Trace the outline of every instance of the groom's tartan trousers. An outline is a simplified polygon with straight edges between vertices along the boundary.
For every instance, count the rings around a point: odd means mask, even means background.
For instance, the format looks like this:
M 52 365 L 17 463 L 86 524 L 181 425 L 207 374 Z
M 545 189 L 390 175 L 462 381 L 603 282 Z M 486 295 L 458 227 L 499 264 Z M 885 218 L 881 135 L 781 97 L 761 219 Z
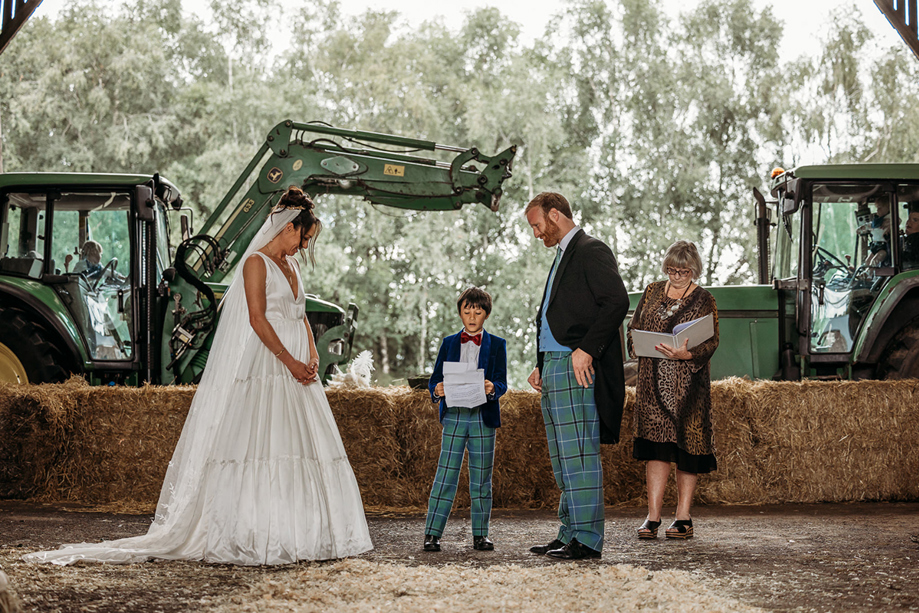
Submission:
M 443 430 L 441 452 L 429 500 L 428 511 L 424 533 L 441 537 L 451 510 L 458 486 L 459 476 L 465 451 L 469 451 L 468 467 L 471 504 L 471 522 L 473 536 L 487 536 L 492 505 L 492 477 L 495 447 L 495 429 L 484 424 L 479 409 L 447 408 L 442 422 Z
M 586 388 L 579 385 L 574 374 L 570 352 L 545 352 L 543 361 L 541 407 L 546 428 L 551 463 L 557 484 L 561 491 L 558 513 L 561 524 L 557 538 L 566 544 L 574 537 L 582 544 L 597 551 L 602 551 L 604 530 L 604 505 L 602 468 L 600 456 L 599 418 L 594 401 L 594 383 Z

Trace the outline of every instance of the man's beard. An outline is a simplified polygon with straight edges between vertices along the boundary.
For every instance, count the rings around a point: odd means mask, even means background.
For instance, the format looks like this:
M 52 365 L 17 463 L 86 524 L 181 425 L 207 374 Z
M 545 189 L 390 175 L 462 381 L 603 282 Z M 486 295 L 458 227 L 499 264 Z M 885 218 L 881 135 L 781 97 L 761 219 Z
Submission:
M 547 216 L 545 217 L 546 226 L 546 231 L 544 234 L 544 244 L 548 247 L 557 246 L 563 237 L 559 226 Z

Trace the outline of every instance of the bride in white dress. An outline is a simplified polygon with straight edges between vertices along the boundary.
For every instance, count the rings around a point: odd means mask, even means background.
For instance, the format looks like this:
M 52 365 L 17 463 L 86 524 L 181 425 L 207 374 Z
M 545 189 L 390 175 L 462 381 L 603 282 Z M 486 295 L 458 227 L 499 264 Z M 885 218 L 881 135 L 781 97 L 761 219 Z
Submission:
M 305 300 L 297 262 L 291 256 L 307 246 L 312 261 L 314 241 L 322 225 L 312 212 L 313 202 L 296 187 L 289 188 L 242 258 L 243 266 L 221 303 L 221 315 L 211 352 L 163 484 L 155 518 L 146 535 L 92 544 L 63 545 L 59 550 L 27 554 L 24 560 L 65 565 L 81 560 L 114 563 L 132 563 L 157 558 L 251 565 L 292 563 L 301 560 L 326 560 L 356 555 L 372 549 L 360 493 L 317 372 L 318 364 L 314 340 L 305 316 Z

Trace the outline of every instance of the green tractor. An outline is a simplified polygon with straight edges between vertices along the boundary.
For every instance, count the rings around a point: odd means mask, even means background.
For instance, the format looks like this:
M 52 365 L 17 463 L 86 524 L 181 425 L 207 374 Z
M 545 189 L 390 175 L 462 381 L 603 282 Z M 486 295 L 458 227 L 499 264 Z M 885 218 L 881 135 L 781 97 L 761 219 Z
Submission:
M 0 381 L 26 383 L 60 382 L 72 374 L 81 374 L 92 384 L 195 383 L 203 372 L 218 317 L 218 303 L 247 245 L 287 186 L 299 185 L 316 199 L 323 194 L 356 195 L 374 204 L 413 210 L 447 211 L 478 202 L 496 211 L 516 150 L 514 146 L 494 156 L 483 156 L 477 149 L 445 146 L 418 139 L 335 128 L 325 124 L 284 121 L 275 127 L 225 197 L 194 237 L 179 190 L 159 174 L 0 173 Z M 350 357 L 358 309 L 354 304 L 346 309 L 307 295 L 307 313 L 316 341 L 324 379 Z M 410 151 L 445 151 L 454 157 L 446 162 L 383 148 L 388 146 Z M 183 237 L 177 246 L 171 245 L 171 227 Z
M 831 380 L 919 378 L 919 165 L 907 164 L 810 165 L 773 173 L 770 202 L 755 189 L 759 261 L 759 285 L 709 288 L 718 303 L 721 343 L 712 360 L 712 377 L 747 376 L 760 379 L 797 380 L 804 378 Z M 641 295 L 631 295 L 633 310 Z

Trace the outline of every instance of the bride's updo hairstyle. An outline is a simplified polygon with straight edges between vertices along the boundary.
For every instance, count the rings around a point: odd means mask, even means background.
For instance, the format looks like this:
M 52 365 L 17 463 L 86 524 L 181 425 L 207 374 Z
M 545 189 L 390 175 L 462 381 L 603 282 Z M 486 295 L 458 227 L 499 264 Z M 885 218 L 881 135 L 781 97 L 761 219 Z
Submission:
M 315 267 L 315 260 L 314 247 L 322 228 L 321 221 L 313 214 L 314 204 L 310 197 L 298 187 L 290 186 L 280 198 L 276 210 L 293 209 L 301 209 L 300 214 L 291 221 L 295 228 L 299 229 L 301 238 L 301 245 L 312 227 L 316 225 L 316 231 L 309 243 L 308 250 L 309 259 L 313 267 Z

